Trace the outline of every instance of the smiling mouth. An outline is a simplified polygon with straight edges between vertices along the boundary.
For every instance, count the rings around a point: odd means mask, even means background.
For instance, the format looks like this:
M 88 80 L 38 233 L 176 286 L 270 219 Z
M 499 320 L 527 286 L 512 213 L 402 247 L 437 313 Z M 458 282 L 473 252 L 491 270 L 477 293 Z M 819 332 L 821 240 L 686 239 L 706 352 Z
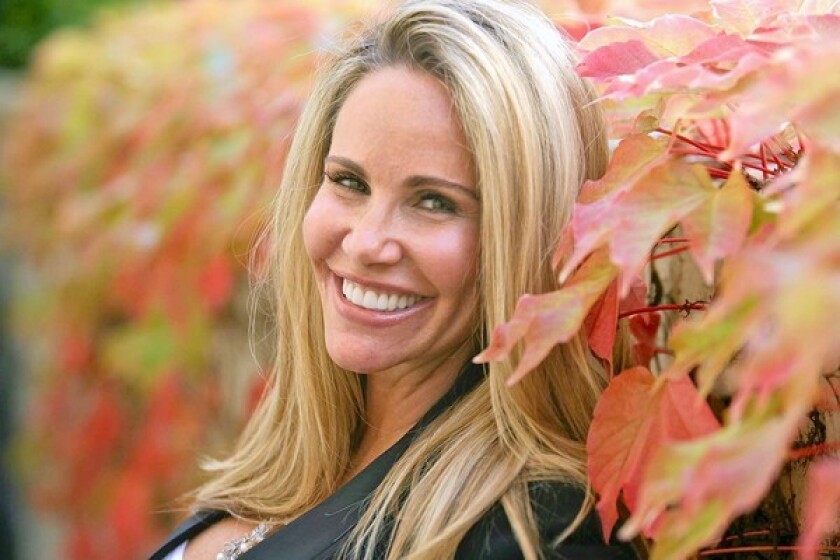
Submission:
M 411 295 L 399 294 L 376 291 L 369 288 L 365 288 L 358 284 L 346 279 L 342 279 L 342 292 L 347 300 L 355 305 L 366 309 L 380 311 L 391 311 L 402 310 L 412 306 L 425 299 L 419 295 Z

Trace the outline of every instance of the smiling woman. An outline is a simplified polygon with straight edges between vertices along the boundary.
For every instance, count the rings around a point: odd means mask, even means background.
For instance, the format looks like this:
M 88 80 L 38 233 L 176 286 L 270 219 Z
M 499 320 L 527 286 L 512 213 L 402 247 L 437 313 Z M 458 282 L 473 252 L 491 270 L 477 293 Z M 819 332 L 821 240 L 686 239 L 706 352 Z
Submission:
M 604 369 L 578 338 L 556 348 L 530 376 L 510 389 L 504 384 L 516 363 L 471 364 L 493 326 L 509 318 L 521 294 L 546 292 L 557 286 L 549 261 L 581 182 L 601 175 L 607 157 L 604 125 L 589 88 L 573 71 L 575 62 L 567 42 L 543 14 L 526 2 L 494 0 L 413 0 L 354 38 L 324 67 L 298 127 L 278 197 L 272 239 L 272 267 L 277 307 L 278 354 L 266 393 L 233 454 L 207 466 L 214 477 L 196 493 L 195 512 L 151 558 L 158 559 L 488 558 L 633 558 L 630 547 L 602 543 L 587 488 L 584 441 L 595 401 L 606 381 Z
M 460 369 L 473 355 L 473 338 L 477 322 L 476 266 L 480 211 L 472 162 L 459 121 L 446 88 L 431 75 L 402 67 L 389 67 L 367 75 L 354 88 L 338 113 L 322 184 L 307 213 L 303 226 L 305 246 L 313 264 L 323 309 L 327 350 L 334 361 L 343 369 L 370 374 L 368 385 L 390 380 L 422 387 L 424 378 L 438 376 L 437 389 L 451 385 Z

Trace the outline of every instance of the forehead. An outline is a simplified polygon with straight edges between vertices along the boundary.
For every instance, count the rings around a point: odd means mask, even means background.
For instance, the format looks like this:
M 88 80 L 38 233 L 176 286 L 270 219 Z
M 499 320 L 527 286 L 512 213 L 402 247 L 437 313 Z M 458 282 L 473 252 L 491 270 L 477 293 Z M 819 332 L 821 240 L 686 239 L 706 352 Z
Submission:
M 338 113 L 329 154 L 349 158 L 366 167 L 371 166 L 410 167 L 413 173 L 443 173 L 449 179 L 473 184 L 472 160 L 458 114 L 449 91 L 439 80 L 427 73 L 403 67 L 386 67 L 364 77 L 354 86 Z

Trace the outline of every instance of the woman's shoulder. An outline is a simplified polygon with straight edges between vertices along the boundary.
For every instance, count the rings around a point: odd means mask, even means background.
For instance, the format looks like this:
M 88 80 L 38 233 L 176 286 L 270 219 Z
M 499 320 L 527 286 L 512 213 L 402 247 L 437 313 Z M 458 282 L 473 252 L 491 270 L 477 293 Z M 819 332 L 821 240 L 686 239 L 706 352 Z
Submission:
M 585 491 L 578 486 L 561 482 L 546 481 L 529 484 L 530 499 L 540 534 L 543 557 L 547 559 L 560 558 L 567 560 L 636 560 L 637 556 L 629 544 L 616 542 L 608 544 L 604 543 L 600 524 L 594 509 L 590 511 L 578 528 L 560 544 L 552 546 L 553 541 L 573 522 L 585 498 Z M 497 504 L 465 535 L 455 556 L 459 560 L 515 560 L 523 556 L 502 506 Z

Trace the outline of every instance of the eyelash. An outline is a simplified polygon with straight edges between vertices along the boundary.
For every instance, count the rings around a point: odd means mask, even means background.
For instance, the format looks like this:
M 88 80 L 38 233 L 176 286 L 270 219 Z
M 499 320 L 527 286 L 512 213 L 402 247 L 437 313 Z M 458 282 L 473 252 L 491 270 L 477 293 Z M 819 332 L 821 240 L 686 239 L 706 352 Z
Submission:
M 369 191 L 367 185 L 360 179 L 354 175 L 345 173 L 332 173 L 325 172 L 324 175 L 327 180 L 339 187 L 347 189 L 354 192 L 366 194 Z M 438 207 L 432 208 L 421 206 L 421 207 L 433 213 L 443 213 L 456 214 L 458 211 L 458 207 L 452 200 L 433 191 L 426 191 L 419 194 L 420 204 L 428 202 L 438 203 Z M 347 182 L 355 183 L 356 186 L 350 186 Z
M 357 192 L 367 192 L 367 187 L 364 182 L 354 175 L 343 173 L 338 173 L 332 174 L 325 172 L 324 175 L 330 182 L 338 186 Z M 358 186 L 351 186 L 343 182 L 350 181 L 354 182 Z

